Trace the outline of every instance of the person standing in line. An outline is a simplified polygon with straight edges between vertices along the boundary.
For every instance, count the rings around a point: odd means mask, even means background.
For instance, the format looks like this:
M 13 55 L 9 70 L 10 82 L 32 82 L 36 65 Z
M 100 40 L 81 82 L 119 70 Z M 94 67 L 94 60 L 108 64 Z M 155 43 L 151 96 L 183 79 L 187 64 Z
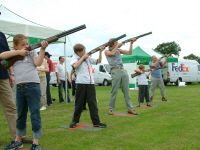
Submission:
M 44 55 L 46 56 L 44 58 L 46 59 L 48 64 L 49 70 L 50 71 L 46 72 L 46 79 L 47 83 L 46 90 L 47 101 L 47 105 L 45 106 L 49 107 L 52 106 L 52 99 L 50 89 L 50 84 L 51 76 L 50 75 L 53 70 L 53 64 L 50 58 L 52 55 L 51 55 L 47 52 L 46 51 Z
M 42 63 L 44 58 L 44 54 L 45 50 L 48 45 L 48 41 L 41 41 L 41 47 L 40 51 L 39 56 L 37 54 L 35 50 L 29 51 L 27 51 L 27 56 L 25 56 L 23 60 L 16 61 L 14 65 L 13 65 L 15 76 L 17 87 L 16 103 L 17 109 L 17 115 L 18 115 L 16 127 L 16 129 L 17 127 L 15 140 L 10 143 L 9 145 L 4 148 L 4 150 L 13 150 L 24 147 L 23 146 L 22 141 L 21 142 L 22 137 L 26 135 L 26 121 L 28 110 L 29 109 L 30 110 L 31 118 L 32 129 L 33 143 L 30 149 L 31 150 L 33 150 L 40 149 L 39 138 L 43 137 L 42 136 L 42 129 L 40 113 L 40 103 L 41 93 L 39 83 L 40 83 L 39 78 L 37 72 L 37 67 L 35 66 L 40 66 Z M 21 34 L 18 34 L 14 36 L 13 41 L 14 45 L 13 46 L 17 52 L 28 47 L 28 38 Z M 7 54 L 6 52 L 3 56 L 7 56 L 8 58 L 13 56 Z
M 76 97 L 74 111 L 72 121 L 69 126 L 70 128 L 74 128 L 76 125 L 76 123 L 79 123 L 80 117 L 83 110 L 83 104 L 85 99 L 87 99 L 90 113 L 90 115 L 93 125 L 93 127 L 103 127 L 101 128 L 108 126 L 105 124 L 100 122 L 99 116 L 98 114 L 98 110 L 96 98 L 96 93 L 95 88 L 94 81 L 91 68 L 91 64 L 96 64 L 101 62 L 102 56 L 102 51 L 103 51 L 105 47 L 100 47 L 99 56 L 99 58 L 97 59 L 90 57 L 88 56 L 90 56 L 85 50 L 85 46 L 81 44 L 76 44 L 73 48 L 75 53 L 72 58 L 70 63 L 75 70 L 76 68 L 77 80 L 76 78 L 76 83 L 77 87 L 75 97 Z
M 57 82 L 59 86 L 58 87 L 59 101 L 60 103 L 64 103 L 64 101 L 62 93 L 63 88 L 64 88 L 65 94 L 66 96 L 66 89 L 65 84 L 66 84 L 67 84 L 67 101 L 70 102 L 69 93 L 68 86 L 69 88 L 68 83 L 68 82 L 66 83 L 65 82 L 65 67 L 67 71 L 67 69 L 64 64 L 65 60 L 66 59 L 62 56 L 60 56 L 59 59 L 59 63 L 56 67 L 56 72 Z M 71 83 L 70 79 L 68 75 L 68 73 L 66 70 L 66 77 L 69 82 L 69 83 Z
M 160 69 L 156 69 L 153 73 L 152 71 L 151 77 L 150 96 L 150 101 L 154 100 L 153 99 L 154 93 L 155 95 L 155 90 L 157 86 L 160 88 L 160 92 L 162 97 L 162 101 L 167 101 L 167 99 L 165 97 L 166 93 L 165 91 L 165 87 L 161 72 L 161 70 Z M 149 62 L 149 65 L 150 69 L 154 69 L 158 67 L 161 67 L 165 65 L 169 56 L 171 56 L 171 54 L 168 54 L 166 57 L 166 58 L 163 62 L 161 61 L 162 57 L 158 58 L 154 55 L 153 57 L 152 55 L 152 61 Z
M 150 103 L 149 93 L 148 82 L 147 77 L 155 70 L 151 70 L 147 75 L 145 72 L 145 66 L 143 65 L 139 65 L 139 71 L 138 69 L 134 70 L 136 73 L 140 73 L 141 74 L 137 76 L 138 78 L 138 88 L 139 86 L 138 95 L 138 105 L 135 107 L 140 107 L 140 103 L 143 103 L 144 101 L 144 97 L 146 100 L 146 104 L 147 102 L 146 106 L 153 106 Z
M 123 67 L 121 56 L 121 54 L 131 55 L 132 53 L 132 44 L 138 39 L 134 38 L 133 38 L 130 43 L 130 46 L 128 51 L 126 50 L 119 49 L 122 45 L 122 43 L 118 43 L 117 41 L 109 45 L 109 50 L 105 50 L 105 55 L 109 64 L 111 68 L 112 86 L 110 97 L 110 99 L 108 109 L 109 109 L 108 114 L 110 115 L 114 115 L 114 113 L 113 111 L 115 107 L 116 98 L 118 91 L 119 87 L 121 86 L 123 94 L 124 94 L 125 101 L 128 112 L 130 114 L 138 115 L 138 113 L 133 108 L 130 96 L 129 83 L 129 78 L 127 72 Z M 110 41 L 114 39 L 115 38 L 111 39 L 110 40 Z
M 37 67 L 37 71 L 39 76 L 40 81 L 41 97 L 42 108 L 39 110 L 46 110 L 47 99 L 46 96 L 46 88 L 47 84 L 46 79 L 46 74 L 44 73 L 49 71 L 49 67 L 48 66 L 47 61 L 43 60 L 42 65 Z M 38 54 L 39 56 L 39 51 Z

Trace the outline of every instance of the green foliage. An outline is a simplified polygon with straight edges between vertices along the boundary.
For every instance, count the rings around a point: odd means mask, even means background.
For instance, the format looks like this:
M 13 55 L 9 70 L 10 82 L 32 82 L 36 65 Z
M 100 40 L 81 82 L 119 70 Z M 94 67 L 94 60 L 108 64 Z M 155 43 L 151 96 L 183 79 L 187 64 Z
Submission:
M 154 50 L 160 53 L 166 55 L 164 54 L 169 54 L 175 51 L 181 50 L 180 49 L 182 48 L 177 43 L 173 41 L 174 42 L 170 42 L 159 44 Z M 179 53 L 177 52 L 172 54 L 179 56 Z
M 150 103 L 158 107 L 150 108 L 136 107 L 135 109 L 140 115 L 133 117 L 117 116 L 107 115 L 109 98 L 110 96 L 111 86 L 96 86 L 96 92 L 98 101 L 99 115 L 102 122 L 109 125 L 107 128 L 94 132 L 89 131 L 73 130 L 62 128 L 60 126 L 69 124 L 71 121 L 74 108 L 74 103 L 72 102 L 68 104 L 59 103 L 58 98 L 58 89 L 55 87 L 51 87 L 51 93 L 53 98 L 56 98 L 52 106 L 41 112 L 43 136 L 40 140 L 41 147 L 44 148 L 54 150 L 134 150 L 199 150 L 200 148 L 199 142 L 200 136 L 199 132 L 200 132 L 199 126 L 200 122 L 199 115 L 200 115 L 199 108 L 199 103 L 200 83 L 194 83 L 185 87 L 178 87 L 174 85 L 168 85 L 166 88 L 168 102 L 154 102 Z M 0 108 L 0 147 L 7 145 L 10 141 L 10 136 L 6 120 L 1 107 Z M 115 112 L 125 112 L 127 111 L 124 99 L 121 89 L 119 89 L 116 101 L 116 105 Z M 80 122 L 91 123 L 90 115 L 88 110 L 82 112 Z M 136 90 L 131 90 L 130 93 L 133 105 L 137 105 L 138 91 Z M 31 139 L 31 129 L 30 114 L 28 114 L 27 121 L 27 137 Z M 154 99 L 161 100 L 160 91 L 157 87 Z M 31 144 L 24 144 L 27 145 Z
M 199 64 L 200 62 L 200 57 L 193 54 L 191 54 L 187 56 L 182 57 L 185 59 L 194 60 L 196 60 Z

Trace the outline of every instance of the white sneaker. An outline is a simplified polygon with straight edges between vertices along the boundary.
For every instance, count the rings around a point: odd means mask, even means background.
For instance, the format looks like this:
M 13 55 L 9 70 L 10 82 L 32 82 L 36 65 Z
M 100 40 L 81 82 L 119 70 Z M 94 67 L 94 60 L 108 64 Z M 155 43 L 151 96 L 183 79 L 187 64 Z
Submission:
M 41 106 L 43 107 L 39 110 L 45 110 L 46 108 L 46 106 Z

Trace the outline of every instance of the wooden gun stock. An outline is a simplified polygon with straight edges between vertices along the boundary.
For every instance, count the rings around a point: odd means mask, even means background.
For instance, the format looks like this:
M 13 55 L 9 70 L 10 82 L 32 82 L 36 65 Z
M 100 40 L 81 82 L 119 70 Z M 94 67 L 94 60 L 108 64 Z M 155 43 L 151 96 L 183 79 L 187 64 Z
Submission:
M 56 35 L 49 38 L 45 39 L 48 43 L 51 43 L 57 41 L 58 39 L 71 34 L 86 28 L 86 26 L 84 25 L 80 25 L 82 26 L 79 26 L 75 28 L 68 30 Z M 19 55 L 17 56 L 15 56 L 10 58 L 6 60 L 1 61 L 2 68 L 5 70 L 6 70 L 12 66 L 15 62 L 19 60 L 23 60 L 24 57 Z M 33 44 L 27 47 L 26 50 L 30 51 L 37 48 L 41 47 L 41 43 L 39 42 L 34 44 Z
M 88 54 L 92 54 L 100 50 L 99 47 L 104 46 L 106 47 L 110 45 L 108 44 L 111 44 L 119 40 L 120 39 L 124 38 L 125 36 L 126 38 L 126 34 L 124 34 L 120 36 L 111 41 L 108 42 L 102 45 L 101 45 L 98 47 L 94 49 L 89 52 L 88 53 Z
M 151 32 L 149 32 L 144 34 L 131 38 L 126 40 L 122 42 L 124 44 L 131 41 L 133 38 L 137 38 L 137 39 L 148 35 L 153 33 Z
M 137 72 L 132 74 L 131 75 L 132 79 L 133 78 L 141 74 L 142 73 Z M 158 68 L 153 68 L 157 70 L 158 69 L 163 69 L 168 67 L 156 67 Z M 154 70 L 152 69 L 146 69 L 148 70 L 144 70 L 144 72 L 148 72 Z

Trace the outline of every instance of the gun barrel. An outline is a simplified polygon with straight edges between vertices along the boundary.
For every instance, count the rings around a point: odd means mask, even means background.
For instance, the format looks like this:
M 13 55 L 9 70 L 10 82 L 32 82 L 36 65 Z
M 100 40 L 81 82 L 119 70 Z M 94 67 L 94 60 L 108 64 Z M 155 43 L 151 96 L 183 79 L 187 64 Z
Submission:
M 137 38 L 137 39 L 148 35 L 153 33 L 151 32 L 149 32 L 144 34 L 131 38 L 126 40 L 121 43 L 126 43 L 131 41 L 133 38 Z
M 113 40 L 99 46 L 89 52 L 88 53 L 88 54 L 92 54 L 98 51 L 99 49 L 99 47 L 104 46 L 108 46 L 108 45 L 113 43 L 117 41 L 122 38 L 126 37 L 126 34 L 124 34 L 114 39 Z

